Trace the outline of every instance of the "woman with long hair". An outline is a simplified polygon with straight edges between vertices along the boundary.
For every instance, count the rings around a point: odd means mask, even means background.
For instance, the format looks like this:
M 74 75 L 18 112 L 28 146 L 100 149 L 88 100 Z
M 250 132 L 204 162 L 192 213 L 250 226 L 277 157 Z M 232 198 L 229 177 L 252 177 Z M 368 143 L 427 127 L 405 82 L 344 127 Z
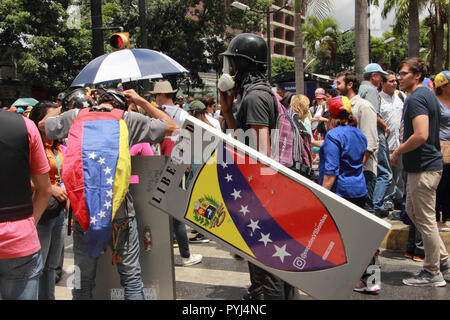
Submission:
M 49 140 L 46 136 L 44 131 L 40 130 L 41 135 L 47 157 L 50 167 L 49 175 L 52 186 L 52 196 L 46 211 L 43 214 L 37 226 L 38 235 L 41 243 L 41 249 L 42 259 L 44 267 L 39 280 L 39 300 L 55 300 L 55 272 L 59 264 L 62 249 L 64 245 L 64 236 L 63 231 L 65 223 L 65 213 L 68 196 L 62 181 L 63 147 L 58 141 Z M 49 101 L 42 101 L 33 108 L 28 117 L 37 125 L 46 116 L 49 111 L 58 108 L 59 105 Z

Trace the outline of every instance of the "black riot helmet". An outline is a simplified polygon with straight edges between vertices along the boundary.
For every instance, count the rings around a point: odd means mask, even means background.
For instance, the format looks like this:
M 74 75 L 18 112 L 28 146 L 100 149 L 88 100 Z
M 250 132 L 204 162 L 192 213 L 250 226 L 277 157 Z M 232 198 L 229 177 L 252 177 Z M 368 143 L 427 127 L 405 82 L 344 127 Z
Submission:
M 64 112 L 75 108 L 78 109 L 89 108 L 95 105 L 95 104 L 91 97 L 87 95 L 87 90 L 83 88 L 78 88 L 73 91 L 69 94 L 65 96 L 62 102 L 62 110 L 60 111 Z
M 122 92 L 116 89 L 110 88 L 98 88 L 97 98 L 97 102 L 99 105 L 104 102 L 110 102 L 113 106 L 114 108 L 118 108 L 123 110 L 127 110 L 128 106 L 128 104 Z
M 267 56 L 268 48 L 266 42 L 261 36 L 249 33 L 242 33 L 232 39 L 226 51 L 221 54 L 224 58 L 224 70 L 229 63 L 230 70 L 235 72 L 240 71 L 245 71 L 256 68 L 261 69 L 267 69 Z

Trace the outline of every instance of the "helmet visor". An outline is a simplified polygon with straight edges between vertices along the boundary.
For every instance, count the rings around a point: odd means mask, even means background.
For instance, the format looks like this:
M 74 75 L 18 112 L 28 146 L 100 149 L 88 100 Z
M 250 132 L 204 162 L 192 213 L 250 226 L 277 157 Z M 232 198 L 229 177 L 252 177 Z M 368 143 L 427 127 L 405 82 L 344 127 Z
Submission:
M 222 71 L 224 74 L 228 74 L 234 76 L 237 72 L 236 64 L 235 63 L 232 56 L 223 56 L 223 67 Z

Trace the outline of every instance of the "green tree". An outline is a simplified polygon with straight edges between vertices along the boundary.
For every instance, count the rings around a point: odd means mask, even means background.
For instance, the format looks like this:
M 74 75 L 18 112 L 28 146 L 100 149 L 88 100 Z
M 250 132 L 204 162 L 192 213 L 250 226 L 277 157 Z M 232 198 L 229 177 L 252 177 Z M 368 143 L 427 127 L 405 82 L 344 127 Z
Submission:
M 295 72 L 295 64 L 293 60 L 283 57 L 276 57 L 272 58 L 272 77 L 274 77 L 280 74 L 291 72 Z
M 419 29 L 420 25 L 419 18 L 419 12 L 428 4 L 428 0 L 385 0 L 382 15 L 385 18 L 391 11 L 395 10 L 396 22 L 395 22 L 393 31 L 396 36 L 401 35 L 406 29 L 408 32 L 408 54 L 410 57 L 419 56 L 420 42 L 419 44 L 420 37 L 420 33 Z
M 147 18 L 148 48 L 160 51 L 170 56 L 190 71 L 189 77 L 177 77 L 179 82 L 183 79 L 189 86 L 202 87 L 202 82 L 197 73 L 208 71 L 212 68 L 217 71 L 221 71 L 220 65 L 219 54 L 225 50 L 227 41 L 234 36 L 229 27 L 249 32 L 261 31 L 264 24 L 264 15 L 253 12 L 244 12 L 240 10 L 232 10 L 230 6 L 231 1 L 199 0 L 153 0 L 147 2 Z M 110 0 L 107 5 L 103 5 L 103 15 L 107 17 L 106 26 L 123 26 L 125 30 L 130 32 L 132 46 L 137 44 L 140 37 L 137 0 Z M 264 11 L 270 3 L 266 0 L 249 0 L 242 1 L 253 8 Z
M 322 63 L 326 63 L 333 65 L 336 57 L 338 40 L 338 24 L 334 18 L 327 18 L 320 20 L 315 17 L 308 17 L 305 25 L 303 29 L 304 33 L 303 35 L 308 54 L 308 56 L 313 56 L 320 60 Z
M 70 1 L 44 1 L 20 0 L 1 0 L 0 5 L 0 50 L 1 60 L 14 61 L 26 84 L 47 89 L 51 95 L 66 89 L 77 74 L 90 58 L 90 33 L 86 28 L 70 29 L 67 24 L 67 11 Z
M 303 94 L 305 92 L 304 83 L 304 68 L 303 63 L 304 59 L 303 54 L 303 25 L 302 16 L 310 15 L 322 19 L 328 15 L 331 11 L 333 7 L 331 0 L 294 0 L 295 24 L 295 75 L 296 89 L 297 93 Z

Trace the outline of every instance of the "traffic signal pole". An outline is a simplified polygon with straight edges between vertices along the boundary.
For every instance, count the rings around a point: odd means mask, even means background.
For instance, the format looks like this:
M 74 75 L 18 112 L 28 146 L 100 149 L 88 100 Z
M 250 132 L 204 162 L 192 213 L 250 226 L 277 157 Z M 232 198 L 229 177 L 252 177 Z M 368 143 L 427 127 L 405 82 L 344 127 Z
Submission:
M 146 0 L 139 0 L 139 20 L 140 30 L 141 44 L 141 48 L 148 48 L 147 30 L 146 17 Z
M 102 25 L 102 4 L 101 0 L 91 0 L 90 4 L 91 8 L 92 35 L 92 53 L 93 59 L 104 54 L 103 36 Z

